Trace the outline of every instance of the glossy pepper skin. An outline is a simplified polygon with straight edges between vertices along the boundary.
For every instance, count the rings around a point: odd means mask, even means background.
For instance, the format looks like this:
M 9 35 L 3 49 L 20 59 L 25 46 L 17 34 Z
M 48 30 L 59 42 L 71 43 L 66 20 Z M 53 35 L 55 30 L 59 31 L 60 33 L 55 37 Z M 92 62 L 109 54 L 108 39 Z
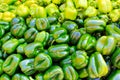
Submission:
M 12 27 L 13 25 L 17 24 L 22 23 L 22 24 L 26 22 L 25 21 L 24 18 L 20 17 L 15 17 L 15 19 L 14 17 L 10 23 Z
M 120 70 L 115 70 L 113 73 L 112 72 L 108 78 L 110 80 L 119 80 L 120 78 Z
M 27 26 L 24 24 L 16 24 L 12 26 L 11 29 L 11 34 L 15 36 L 15 37 L 19 37 L 19 38 L 24 36 L 25 31 L 27 30 Z
M 60 62 L 61 67 L 62 66 L 67 64 L 71 64 L 72 63 L 71 59 L 71 55 L 69 56 L 68 56 Z
M 20 43 L 22 43 L 26 40 L 22 39 L 19 39 L 19 40 L 15 38 L 11 39 L 5 42 L 2 46 L 3 51 L 9 54 L 12 54 Z
M 53 33 L 56 28 L 60 28 L 61 26 L 61 24 L 59 23 L 55 24 L 54 24 L 50 26 L 50 33 Z
M 13 54 L 9 56 L 8 56 L 6 60 L 4 62 L 2 67 L 4 72 L 11 76 L 12 75 L 15 73 L 18 67 L 21 60 L 22 60 L 22 56 L 19 54 Z
M 4 73 L 4 74 L 1 75 L 0 80 L 10 80 L 10 76 L 8 76 L 8 75 Z
M 106 22 L 104 20 L 98 19 L 91 19 L 89 18 L 84 21 L 84 26 L 87 32 L 90 33 L 96 32 L 99 31 L 99 32 L 103 31 L 105 26 L 106 26 Z
M 120 30 L 116 25 L 112 24 L 106 26 L 106 31 L 107 35 L 111 35 L 112 36 L 116 38 L 114 39 L 116 39 L 118 44 L 120 44 Z
M 17 53 L 22 54 L 24 54 L 24 49 L 26 45 L 27 47 L 27 43 L 22 43 L 24 44 L 21 44 L 17 47 L 16 51 L 17 49 Z
M 116 41 L 114 37 L 110 36 L 104 36 L 100 37 L 97 41 L 96 46 L 96 50 L 104 55 L 109 55 L 114 51 L 116 46 L 114 45 L 116 45 Z
M 56 42 L 59 43 L 67 43 L 69 40 L 69 35 L 67 34 L 67 30 L 63 28 L 56 28 L 54 32 L 53 31 L 53 36 Z
M 97 2 L 99 11 L 103 13 L 107 13 L 111 11 L 112 9 L 112 4 L 110 0 L 98 0 Z M 102 6 L 102 7 L 101 8 L 101 6 Z
M 87 51 L 92 50 L 94 49 L 96 44 L 96 40 L 95 37 L 94 37 L 89 34 L 83 34 L 79 40 L 78 44 L 77 45 L 77 49 L 82 49 Z
M 28 18 L 27 17 L 26 22 L 29 28 L 34 27 L 35 29 L 36 25 L 36 18 L 30 18 L 32 17 Z
M 88 72 L 86 68 L 82 68 L 84 69 L 80 69 L 78 73 L 80 78 L 84 78 L 88 77 Z
M 75 71 L 74 67 L 69 64 L 67 64 L 63 66 L 63 70 L 65 78 L 64 76 L 64 79 L 67 80 L 77 80 L 78 78 L 78 74 L 76 70 Z
M 26 75 L 31 75 L 35 73 L 36 72 L 34 68 L 34 59 L 32 58 L 28 59 L 26 59 L 21 61 L 19 65 L 20 67 L 22 72 Z
M 35 42 L 27 44 L 27 46 L 25 46 L 24 51 L 25 55 L 29 58 L 37 56 L 37 54 L 43 51 L 43 45 L 42 44 L 37 42 Z
M 5 33 L 5 31 L 0 25 L 0 38 L 2 38 L 2 37 Z
M 88 66 L 88 73 L 90 78 L 100 78 L 104 76 L 108 73 L 108 67 L 104 59 L 100 53 L 98 52 L 93 53 L 90 57 L 90 60 Z M 99 63 L 99 64 L 98 65 L 98 63 Z
M 111 57 L 113 65 L 119 69 L 120 69 L 120 48 L 119 47 L 117 48 L 116 49 L 113 53 L 112 58 Z
M 57 80 L 63 80 L 64 76 L 64 74 L 62 68 L 58 66 L 53 66 L 51 67 L 45 72 L 44 76 L 44 80 L 50 80 L 48 79 Z
M 65 57 L 69 54 L 69 46 L 66 44 L 60 44 L 58 45 L 54 45 L 49 47 L 48 49 L 50 57 L 54 60 L 59 60 Z
M 34 41 L 35 38 L 38 32 L 37 29 L 33 28 L 29 28 L 24 34 L 24 37 L 27 42 L 31 42 Z
M 10 25 L 9 22 L 4 21 L 0 21 L 0 28 L 1 26 L 4 30 L 8 31 L 10 29 Z
M 38 42 L 43 44 L 43 46 L 45 46 L 49 38 L 49 33 L 44 31 L 42 31 L 38 33 L 37 34 L 35 38 L 34 42 Z
M 1 58 L 0 61 L 0 76 L 3 72 L 2 66 L 4 62 Z
M 36 26 L 37 30 L 41 31 L 42 30 L 46 30 L 50 28 L 50 24 L 47 18 L 40 18 L 36 19 Z
M 42 73 L 38 73 L 35 77 L 35 80 L 43 80 L 43 74 Z
M 29 77 L 23 74 L 17 73 L 13 75 L 11 80 L 29 80 Z
M 71 58 L 72 62 L 72 64 L 76 69 L 80 69 L 85 67 L 86 65 L 87 67 L 88 61 L 88 57 L 86 52 L 81 50 L 77 50 L 76 52 L 72 54 Z
M 34 65 L 35 69 L 39 71 L 44 71 L 49 68 L 52 64 L 52 60 L 51 57 L 47 54 L 43 53 L 39 53 L 35 58 Z
M 78 26 L 75 22 L 71 21 L 65 21 L 64 23 L 63 21 L 62 27 L 64 28 L 69 32 L 70 32 L 78 28 Z

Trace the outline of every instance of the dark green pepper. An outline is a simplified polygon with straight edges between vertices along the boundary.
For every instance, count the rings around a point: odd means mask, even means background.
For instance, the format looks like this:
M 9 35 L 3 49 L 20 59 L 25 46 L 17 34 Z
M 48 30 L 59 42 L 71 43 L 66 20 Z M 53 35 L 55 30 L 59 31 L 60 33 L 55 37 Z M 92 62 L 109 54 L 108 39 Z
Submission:
M 47 18 L 39 18 L 37 19 L 36 20 L 36 27 L 39 31 L 44 30 L 46 30 L 50 28 L 50 24 Z
M 18 67 L 21 60 L 22 60 L 22 56 L 19 54 L 13 54 L 9 56 L 8 56 L 6 60 L 4 62 L 2 67 L 4 72 L 11 76 L 12 75 L 15 73 Z
M 112 60 L 113 65 L 119 69 L 120 69 L 120 48 L 117 48 L 113 53 L 111 60 Z
M 0 28 L 1 26 L 4 30 L 8 31 L 10 28 L 9 22 L 1 21 L 0 22 Z
M 67 64 L 63 66 L 63 70 L 65 78 L 64 76 L 64 79 L 67 80 L 77 80 L 78 78 L 78 74 L 76 70 L 75 71 L 74 67 L 68 64 Z
M 61 67 L 57 66 L 53 66 L 51 67 L 45 72 L 44 76 L 44 80 L 63 80 L 64 76 L 64 74 Z
M 21 23 L 22 24 L 18 23 L 20 24 L 16 24 L 11 27 L 11 34 L 15 36 L 15 37 L 19 37 L 19 38 L 24 36 L 25 31 L 27 30 L 27 26 L 26 25 Z
M 69 54 L 69 46 L 66 44 L 57 44 L 59 45 L 55 45 L 51 46 L 48 48 L 49 54 L 53 60 L 57 60 L 61 59 L 65 57 Z
M 69 40 L 69 35 L 67 35 L 67 30 L 63 28 L 56 28 L 54 32 L 53 31 L 53 36 L 56 42 L 59 43 L 67 43 Z
M 86 52 L 81 50 L 80 50 L 76 51 L 76 52 L 72 54 L 71 59 L 72 60 L 72 64 L 76 69 L 80 69 L 86 67 L 88 63 L 88 57 Z
M 13 18 L 11 22 L 11 26 L 15 25 L 16 24 L 23 23 L 24 25 L 25 21 L 24 18 L 20 17 L 16 17 L 14 18 Z
M 9 76 L 6 74 L 2 74 L 0 78 L 0 80 L 10 80 L 10 76 Z
M 24 33 L 24 37 L 27 42 L 31 42 L 34 41 L 35 38 L 38 32 L 35 28 L 30 28 Z
M 35 76 L 35 80 L 43 80 L 43 75 L 44 74 L 40 73 Z
M 32 17 L 28 18 L 27 17 L 26 22 L 29 28 L 34 27 L 36 27 L 36 18 L 30 18 Z
M 44 71 L 49 68 L 52 64 L 52 60 L 51 57 L 47 54 L 43 53 L 39 53 L 35 58 L 34 65 L 35 69 L 39 71 Z
M 20 44 L 17 48 L 17 53 L 22 54 L 24 54 L 24 49 L 27 44 L 28 43 L 22 43 L 24 44 Z
M 39 53 L 43 51 L 43 45 L 41 43 L 37 42 L 32 42 L 34 43 L 30 43 L 25 46 L 24 51 L 25 55 L 29 58 L 37 56 L 38 54 Z
M 0 61 L 0 76 L 3 72 L 2 66 L 4 62 L 1 58 Z
M 2 37 L 5 33 L 5 29 L 4 31 L 3 27 L 0 26 L 0 38 L 2 38 Z
M 30 58 L 31 59 L 26 59 L 21 61 L 19 65 L 21 69 L 22 72 L 26 75 L 31 75 L 35 73 L 36 72 L 34 68 L 34 59 Z
M 116 70 L 112 72 L 108 78 L 108 80 L 119 80 L 120 78 L 120 70 Z
M 100 78 L 104 76 L 108 73 L 108 67 L 104 59 L 100 53 L 98 52 L 96 52 L 91 55 L 89 61 L 90 59 L 88 66 L 88 73 L 90 78 Z
M 28 76 L 27 76 L 23 74 L 17 73 L 14 75 L 13 76 L 11 80 L 30 80 Z

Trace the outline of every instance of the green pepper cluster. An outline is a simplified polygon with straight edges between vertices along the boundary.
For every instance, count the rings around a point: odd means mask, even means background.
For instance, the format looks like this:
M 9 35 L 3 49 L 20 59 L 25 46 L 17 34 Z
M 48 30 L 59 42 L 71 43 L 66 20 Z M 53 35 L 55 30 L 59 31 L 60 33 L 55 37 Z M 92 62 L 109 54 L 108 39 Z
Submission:
M 0 0 L 0 80 L 120 80 L 120 0 Z

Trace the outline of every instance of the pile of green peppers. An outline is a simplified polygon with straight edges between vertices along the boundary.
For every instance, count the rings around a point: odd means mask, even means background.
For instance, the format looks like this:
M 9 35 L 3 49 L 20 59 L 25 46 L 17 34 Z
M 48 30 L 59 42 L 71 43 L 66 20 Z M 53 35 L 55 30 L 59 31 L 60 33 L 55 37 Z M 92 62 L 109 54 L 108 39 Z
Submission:
M 120 0 L 0 0 L 0 80 L 120 80 Z

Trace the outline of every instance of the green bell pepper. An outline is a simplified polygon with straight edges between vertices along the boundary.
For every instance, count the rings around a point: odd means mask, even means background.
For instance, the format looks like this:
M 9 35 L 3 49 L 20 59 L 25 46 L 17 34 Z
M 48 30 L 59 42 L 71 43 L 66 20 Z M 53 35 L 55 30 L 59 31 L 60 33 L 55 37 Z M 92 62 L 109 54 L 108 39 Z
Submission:
M 9 22 L 1 21 L 0 22 L 0 27 L 2 27 L 5 31 L 9 31 L 10 27 Z
M 0 27 L 0 38 L 2 38 L 5 33 L 5 31 L 1 25 Z
M 22 60 L 22 56 L 19 54 L 13 54 L 9 56 L 8 56 L 6 60 L 4 62 L 2 68 L 4 72 L 11 76 L 12 75 L 15 73 L 18 67 L 21 60 Z
M 44 77 L 44 80 L 51 80 L 49 79 L 54 80 L 63 80 L 64 76 L 64 74 L 61 67 L 57 66 L 53 66 L 49 68 L 45 73 L 43 77 Z
M 76 46 L 71 46 L 70 49 L 69 53 L 71 54 L 75 53 L 76 49 Z
M 11 80 L 30 80 L 28 76 L 27 76 L 23 74 L 17 73 L 13 75 Z
M 79 30 L 81 34 L 86 34 L 87 33 L 85 28 L 80 28 Z
M 107 13 L 111 11 L 112 9 L 112 5 L 111 0 L 98 0 L 97 2 L 99 11 L 102 13 Z
M 24 37 L 27 42 L 31 42 L 34 41 L 35 38 L 38 32 L 37 29 L 33 28 L 29 28 L 24 34 Z
M 88 51 L 92 50 L 93 51 L 95 47 L 96 43 L 96 41 L 95 37 L 94 37 L 89 34 L 83 34 L 79 40 L 78 44 L 77 45 L 77 49 L 82 49 Z
M 50 24 L 53 24 L 57 22 L 57 17 L 53 16 L 51 16 L 47 17 L 47 18 Z
M 36 20 L 36 27 L 39 31 L 44 30 L 46 30 L 50 28 L 50 24 L 47 18 L 39 18 L 37 19 Z
M 60 13 L 58 8 L 54 3 L 50 3 L 52 4 L 47 5 L 45 9 L 46 9 L 47 14 L 50 16 L 54 16 L 58 17 Z
M 27 43 L 22 43 L 24 44 L 21 44 L 17 47 L 16 51 L 17 49 L 17 53 L 22 54 L 24 54 L 24 49 L 26 45 L 27 47 Z
M 38 33 L 37 34 L 35 38 L 34 42 L 39 42 L 43 44 L 43 46 L 45 46 L 49 38 L 49 33 L 44 31 L 42 31 Z
M 78 28 L 78 26 L 75 22 L 71 21 L 65 21 L 64 23 L 63 21 L 62 27 L 64 28 L 69 32 L 70 32 Z
M 85 78 L 88 77 L 88 72 L 86 68 L 82 68 L 84 69 L 80 69 L 78 74 L 79 74 L 80 79 L 81 78 Z
M 49 46 L 53 45 L 54 41 L 53 35 L 51 34 L 50 33 L 49 38 L 46 45 Z
M 116 38 L 114 39 L 116 39 L 118 44 L 120 44 L 120 30 L 116 25 L 112 24 L 108 25 L 106 27 L 106 32 L 107 34 L 112 36 Z
M 15 37 L 19 37 L 19 38 L 24 36 L 25 31 L 27 30 L 27 26 L 24 24 L 16 24 L 12 26 L 11 29 L 11 34 L 15 36 Z
M 49 47 L 48 49 L 49 53 L 48 53 L 53 60 L 59 60 L 65 57 L 69 54 L 69 49 L 70 49 L 68 45 L 66 44 L 57 44 L 59 45 L 54 45 Z
M 71 64 L 72 63 L 71 59 L 71 55 L 66 57 L 65 56 L 65 60 L 64 58 L 61 62 L 60 60 L 60 65 L 62 66 L 67 64 Z
M 25 41 L 23 38 L 18 40 L 19 39 L 14 38 L 12 39 L 11 39 L 5 42 L 2 46 L 3 51 L 6 53 L 11 54 L 16 50 L 17 46 Z
M 10 76 L 8 76 L 8 75 L 4 73 L 4 74 L 1 75 L 0 80 L 10 80 Z
M 41 71 L 45 71 L 47 69 L 52 65 L 52 61 L 51 57 L 47 54 L 43 53 L 39 53 L 35 58 L 34 64 L 35 70 Z
M 87 18 L 86 20 L 85 18 L 84 25 L 84 26 L 87 32 L 89 33 L 98 32 L 99 30 L 99 32 L 103 31 L 105 26 L 106 26 L 106 22 L 104 20 L 98 19 L 93 19 Z
M 34 43 L 30 43 L 25 46 L 24 51 L 25 55 L 29 58 L 37 56 L 38 54 L 39 53 L 43 51 L 43 45 L 41 43 L 37 42 L 32 42 Z
M 15 19 L 14 17 L 10 23 L 12 27 L 13 25 L 21 23 L 24 24 L 25 22 L 24 18 L 20 17 L 15 17 Z
M 34 59 L 32 58 L 28 59 L 26 59 L 21 61 L 19 65 L 21 69 L 22 72 L 26 75 L 31 75 L 35 73 L 36 71 L 34 67 Z
M 110 55 L 115 49 L 116 45 L 116 41 L 114 37 L 110 36 L 104 36 L 100 37 L 97 41 L 96 46 L 96 51 L 97 51 L 103 54 L 104 55 Z
M 3 72 L 2 66 L 4 62 L 1 58 L 0 61 L 0 76 Z
M 82 34 L 81 33 L 78 29 L 74 30 L 70 33 L 70 43 L 73 44 L 77 44 Z
M 35 75 L 35 80 L 43 80 L 43 74 L 41 73 L 37 73 L 39 74 Z
M 54 24 L 50 26 L 50 33 L 53 33 L 56 28 L 60 28 L 61 26 L 61 24 L 59 23 L 55 24 Z
M 63 28 L 56 28 L 54 32 L 53 31 L 53 36 L 56 42 L 59 43 L 67 43 L 69 40 L 69 35 L 67 34 L 67 30 Z
M 88 63 L 88 57 L 86 52 L 81 50 L 77 50 L 76 52 L 72 54 L 71 58 L 72 62 L 72 64 L 76 69 L 80 69 L 86 67 Z
M 30 18 L 32 17 L 28 18 L 27 17 L 26 22 L 29 28 L 34 27 L 35 29 L 36 25 L 36 18 Z
M 67 80 L 77 80 L 78 78 L 78 74 L 76 70 L 75 71 L 74 67 L 68 64 L 67 64 L 63 66 L 63 70 L 65 78 L 64 76 L 64 79 Z
M 108 78 L 108 80 L 119 80 L 120 78 L 120 70 L 115 70 L 114 72 L 113 70 L 113 74 L 112 72 Z
M 113 53 L 111 60 L 112 60 L 113 65 L 119 69 L 120 69 L 120 48 L 117 48 Z
M 99 14 L 98 17 L 102 20 L 103 20 L 107 23 L 109 20 L 109 18 L 107 14 Z
M 96 52 L 91 55 L 89 61 L 90 59 L 88 66 L 88 73 L 90 78 L 100 78 L 104 76 L 108 73 L 108 67 L 104 59 L 100 53 L 98 52 Z

